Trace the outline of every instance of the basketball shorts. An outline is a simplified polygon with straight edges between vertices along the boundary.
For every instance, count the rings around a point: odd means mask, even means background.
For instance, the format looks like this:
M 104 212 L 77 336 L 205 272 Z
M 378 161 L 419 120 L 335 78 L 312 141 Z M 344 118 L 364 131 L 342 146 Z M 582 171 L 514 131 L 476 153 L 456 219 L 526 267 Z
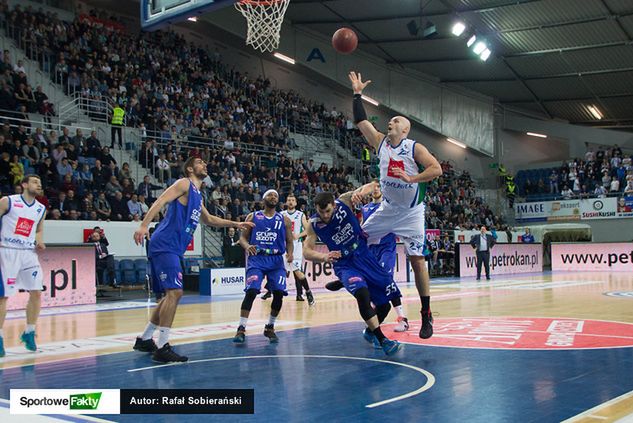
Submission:
M 164 293 L 166 290 L 177 289 L 183 290 L 183 276 L 180 258 L 177 254 L 163 253 L 152 254 L 150 262 L 152 282 L 153 291 L 156 293 Z
M 293 259 L 292 263 L 289 263 L 284 259 L 285 264 L 287 272 L 303 271 L 303 263 L 302 246 L 302 242 L 295 242 L 293 254 Z
M 368 247 L 370 251 L 378 261 L 381 266 L 393 277 L 393 274 L 396 263 L 396 253 L 394 244 L 386 246 L 381 244 L 375 244 Z
M 282 291 L 284 296 L 288 295 L 286 284 L 286 280 L 285 255 L 263 255 L 259 256 L 252 256 L 248 257 L 246 272 L 246 285 L 244 291 L 253 289 L 260 293 L 264 278 L 266 278 L 266 288 L 270 291 Z
M 350 293 L 354 295 L 357 290 L 367 286 L 370 293 L 370 298 L 374 305 L 379 306 L 387 303 L 391 300 L 402 296 L 400 290 L 394 282 L 392 276 L 380 265 L 376 259 L 366 252 L 361 252 L 357 250 L 351 258 L 335 263 L 334 270 L 336 275 Z
M 363 223 L 362 228 L 368 235 L 368 243 L 370 246 L 379 242 L 381 238 L 390 233 L 394 233 L 405 245 L 406 251 L 409 256 L 424 256 L 425 234 L 425 205 L 422 203 L 412 208 L 406 208 L 394 207 L 383 201 L 378 209 Z
M 21 290 L 32 291 L 39 291 L 43 290 L 43 273 L 39 261 L 38 256 L 35 250 L 27 249 L 22 249 L 4 248 L 0 247 L 0 297 L 8 297 L 13 295 Z

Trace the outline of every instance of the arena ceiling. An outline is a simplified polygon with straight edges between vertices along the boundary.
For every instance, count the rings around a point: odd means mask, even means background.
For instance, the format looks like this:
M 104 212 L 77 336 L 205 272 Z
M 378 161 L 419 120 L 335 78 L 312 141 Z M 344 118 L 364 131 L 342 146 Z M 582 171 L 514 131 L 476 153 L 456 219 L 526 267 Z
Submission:
M 359 48 L 393 65 L 417 70 L 436 77 L 444 84 L 457 85 L 494 97 L 501 104 L 510 108 L 526 110 L 546 118 L 562 119 L 571 123 L 605 127 L 633 128 L 633 0 L 329 0 L 291 0 L 286 16 L 286 22 L 328 35 L 342 26 L 349 26 L 357 32 L 360 42 Z M 468 30 L 487 40 L 493 55 L 484 63 L 466 45 L 467 36 L 455 37 L 450 31 L 456 20 L 464 21 Z M 424 38 L 421 32 L 431 22 L 438 30 L 435 36 Z M 604 117 L 598 120 L 590 111 L 589 106 L 595 106 Z M 411 22 L 421 28 L 417 36 L 409 32 Z

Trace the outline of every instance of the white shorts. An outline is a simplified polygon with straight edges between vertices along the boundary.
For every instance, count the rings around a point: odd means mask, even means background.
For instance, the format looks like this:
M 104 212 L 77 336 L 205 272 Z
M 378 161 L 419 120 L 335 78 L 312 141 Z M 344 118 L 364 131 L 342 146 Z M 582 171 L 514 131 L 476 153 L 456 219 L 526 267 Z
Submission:
M 34 291 L 43 289 L 43 274 L 37 254 L 34 250 L 5 248 L 0 247 L 0 297 L 9 297 L 21 290 Z
M 381 238 L 390 233 L 394 233 L 404 243 L 408 256 L 424 256 L 425 234 L 425 205 L 422 203 L 412 208 L 403 208 L 390 206 L 386 201 L 383 201 L 377 210 L 363 223 L 362 228 L 368 235 L 368 244 L 377 244 Z
M 286 271 L 289 272 L 299 271 L 303 272 L 303 263 L 302 246 L 302 242 L 295 242 L 294 246 L 293 255 L 293 259 L 292 263 L 288 263 L 285 259 Z M 299 246 L 296 245 L 299 244 Z

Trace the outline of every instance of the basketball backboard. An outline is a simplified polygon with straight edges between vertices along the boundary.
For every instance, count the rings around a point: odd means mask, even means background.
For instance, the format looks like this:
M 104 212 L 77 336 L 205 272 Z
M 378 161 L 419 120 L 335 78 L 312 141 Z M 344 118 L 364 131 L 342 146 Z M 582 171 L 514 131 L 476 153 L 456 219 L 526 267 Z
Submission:
M 221 8 L 233 5 L 236 0 L 140 0 L 141 10 L 141 27 L 145 30 L 156 30 L 171 24 Z

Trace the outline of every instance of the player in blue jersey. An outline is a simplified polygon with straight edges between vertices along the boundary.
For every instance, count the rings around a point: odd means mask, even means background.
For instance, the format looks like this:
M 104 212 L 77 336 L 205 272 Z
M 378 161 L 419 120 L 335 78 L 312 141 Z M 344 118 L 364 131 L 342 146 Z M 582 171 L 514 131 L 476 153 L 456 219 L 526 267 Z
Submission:
M 209 214 L 203 204 L 200 189 L 203 179 L 207 176 L 206 163 L 199 158 L 191 157 L 184 163 L 184 172 L 187 177 L 181 178 L 163 192 L 148 211 L 139 228 L 134 234 L 134 239 L 137 245 L 142 244 L 149 234 L 148 226 L 164 206 L 168 205 L 166 215 L 156 228 L 151 238 L 149 252 L 154 287 L 158 287 L 166 293 L 154 310 L 143 334 L 136 339 L 134 349 L 143 352 L 153 352 L 152 359 L 158 363 L 185 362 L 189 358 L 177 354 L 168 343 L 169 334 L 179 301 L 183 294 L 182 271 L 180 262 L 200 221 L 205 224 L 217 227 L 233 227 L 244 229 L 252 227 L 252 223 L 242 223 L 229 221 Z M 153 333 L 157 328 L 159 331 L 158 344 L 153 341 Z
M 376 258 L 380 264 L 392 277 L 396 263 L 396 237 L 392 232 L 382 238 L 378 244 L 369 245 L 369 250 Z M 371 189 L 371 201 L 362 207 L 362 219 L 361 223 L 369 218 L 379 207 L 382 201 L 382 195 L 379 183 L 373 182 L 361 188 L 362 189 L 356 194 L 360 197 L 363 190 Z M 396 332 L 403 332 L 409 329 L 409 324 L 402 305 L 401 297 L 391 299 L 391 303 L 396 311 L 397 315 L 397 323 L 393 330 Z M 342 282 L 338 280 L 325 284 L 326 289 L 336 291 L 344 287 Z
M 239 242 L 248 255 L 246 271 L 246 280 L 245 295 L 241 305 L 240 320 L 233 342 L 238 343 L 245 343 L 245 335 L 248 319 L 254 300 L 260 292 L 264 277 L 266 277 L 268 290 L 272 292 L 273 299 L 268 324 L 265 325 L 264 335 L 273 343 L 279 342 L 273 326 L 282 306 L 284 296 L 288 295 L 286 288 L 286 266 L 284 260 L 284 253 L 289 264 L 293 262 L 293 234 L 290 220 L 275 210 L 279 202 L 279 194 L 273 188 L 264 193 L 263 198 L 264 209 L 247 215 L 246 222 L 253 224 L 253 228 L 248 228 L 242 232 Z
M 390 310 L 390 300 L 401 295 L 391 276 L 378 262 L 368 249 L 364 233 L 353 211 L 352 200 L 353 192 L 342 194 L 337 201 L 332 193 L 325 192 L 317 195 L 315 199 L 317 214 L 311 218 L 304 244 L 304 257 L 315 262 L 323 262 L 332 263 L 334 271 L 347 290 L 356 298 L 360 314 L 367 325 L 363 334 L 365 339 L 371 343 L 377 342 L 388 356 L 401 349 L 401 344 L 386 338 L 381 330 L 380 325 Z M 315 244 L 318 237 L 329 249 L 328 253 L 315 252 Z M 371 306 L 372 301 L 377 308 Z

